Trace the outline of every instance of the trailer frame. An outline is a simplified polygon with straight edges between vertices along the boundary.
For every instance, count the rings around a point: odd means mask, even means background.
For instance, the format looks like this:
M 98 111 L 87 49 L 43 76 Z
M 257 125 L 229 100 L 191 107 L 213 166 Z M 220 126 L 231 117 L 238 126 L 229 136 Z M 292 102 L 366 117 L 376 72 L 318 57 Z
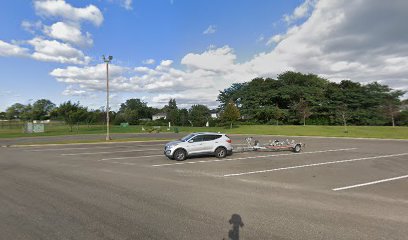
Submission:
M 284 151 L 291 151 L 297 153 L 299 153 L 305 146 L 305 144 L 300 142 L 296 142 L 295 140 L 291 140 L 287 139 L 282 141 L 283 140 L 276 140 L 278 139 L 271 140 L 266 144 L 262 144 L 257 140 L 256 140 L 252 137 L 247 137 L 246 139 L 245 137 L 246 145 L 247 146 L 242 147 L 234 148 L 234 152 L 242 152 L 263 151 L 269 152 Z

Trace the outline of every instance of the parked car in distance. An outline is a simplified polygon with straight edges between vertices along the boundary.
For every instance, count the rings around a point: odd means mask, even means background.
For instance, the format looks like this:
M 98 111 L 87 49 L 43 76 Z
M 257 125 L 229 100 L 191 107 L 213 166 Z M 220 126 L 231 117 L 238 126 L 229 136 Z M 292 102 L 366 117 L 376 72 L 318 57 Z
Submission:
M 218 158 L 223 158 L 227 156 L 232 154 L 233 147 L 231 139 L 226 135 L 221 133 L 203 132 L 199 132 L 197 133 L 192 133 L 176 141 L 170 142 L 165 145 L 164 154 L 170 159 L 181 161 L 185 160 L 188 157 L 196 155 L 214 155 Z

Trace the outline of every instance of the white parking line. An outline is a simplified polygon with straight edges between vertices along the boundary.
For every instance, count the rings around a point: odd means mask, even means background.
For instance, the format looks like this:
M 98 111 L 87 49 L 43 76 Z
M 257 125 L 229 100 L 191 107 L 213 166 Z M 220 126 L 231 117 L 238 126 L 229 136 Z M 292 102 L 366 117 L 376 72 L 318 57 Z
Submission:
M 131 165 L 132 166 L 136 164 L 134 163 L 120 162 L 114 161 L 116 162 L 109 162 L 112 163 L 123 165 Z
M 221 159 L 201 161 L 197 161 L 183 162 L 175 163 L 163 164 L 151 165 L 154 167 L 170 166 L 175 165 L 193 164 L 200 163 L 225 162 L 223 161 L 233 161 L 249 159 L 254 159 L 270 157 L 296 155 L 308 154 L 321 153 L 329 152 L 344 151 L 354 150 L 358 148 L 348 148 L 346 149 L 336 149 L 317 151 L 310 152 L 290 153 L 280 154 L 266 155 L 262 155 L 246 157 Z
M 406 178 L 408 178 L 408 175 L 403 175 L 405 176 L 402 176 L 391 178 L 379 180 L 371 182 L 359 184 L 343 187 L 331 189 L 334 191 L 339 191 L 354 188 L 365 186 L 372 185 L 379 183 L 387 182 L 401 179 Z
M 338 149 L 326 150 L 309 152 L 293 153 L 276 154 L 268 155 L 262 155 L 246 157 L 221 159 L 211 160 L 184 162 L 166 164 L 162 164 L 152 165 L 154 167 L 168 166 L 177 165 L 191 164 L 202 163 L 222 162 L 227 161 L 233 161 L 249 159 L 254 159 L 270 157 L 282 156 L 295 155 L 309 154 L 318 153 L 332 152 L 339 151 L 343 151 L 354 150 L 358 148 L 348 148 L 346 149 Z
M 63 148 L 58 148 L 40 149 L 42 148 L 34 149 L 26 149 L 23 151 L 33 152 L 52 151 L 58 151 L 73 150 L 77 150 L 96 149 L 106 149 L 122 147 L 146 147 L 159 146 L 163 146 L 163 144 L 152 144 L 150 145 L 130 145 L 112 146 L 101 146 L 85 147 L 81 147 Z
M 169 141 L 170 140 L 148 140 L 146 141 L 122 141 L 102 142 L 98 142 L 78 143 L 66 143 L 46 144 L 32 144 L 12 145 L 8 145 L 7 147 L 23 148 L 28 147 L 41 147 L 56 146 L 83 145 L 112 145 L 117 144 L 142 143 L 152 143 L 161 142 L 161 144 L 155 144 L 158 145 L 163 145 L 163 143 L 165 143 Z M 147 145 L 150 146 L 152 145 Z
M 37 149 L 23 150 L 29 152 L 34 152 L 51 151 L 58 151 L 73 150 L 77 150 L 94 149 L 100 149 L 117 148 L 115 147 L 94 147 L 88 148 L 90 147 L 86 148 L 82 147 L 83 148 L 62 148 L 46 149 Z
M 245 172 L 232 174 L 227 174 L 223 176 L 225 177 L 247 175 L 261 173 L 271 172 L 275 171 L 288 170 L 301 168 L 318 166 L 325 165 L 340 163 L 351 162 L 367 160 L 392 157 L 403 156 L 408 155 L 408 153 L 402 153 L 400 154 L 386 155 L 370 157 L 352 159 L 336 161 L 325 162 L 313 164 L 301 165 L 272 169 L 256 171 L 249 172 Z
M 69 156 L 82 155 L 86 155 L 103 154 L 118 153 L 135 152 L 147 151 L 151 151 L 162 150 L 160 149 L 140 149 L 138 150 L 132 150 L 120 151 L 104 152 L 90 152 L 80 153 L 76 153 L 60 154 L 63 156 Z
M 162 154 L 158 155 L 149 155 L 143 156 L 127 157 L 120 157 L 110 158 L 106 158 L 98 160 L 96 161 L 107 161 L 114 160 L 129 159 L 145 158 L 154 157 L 163 156 L 165 155 Z

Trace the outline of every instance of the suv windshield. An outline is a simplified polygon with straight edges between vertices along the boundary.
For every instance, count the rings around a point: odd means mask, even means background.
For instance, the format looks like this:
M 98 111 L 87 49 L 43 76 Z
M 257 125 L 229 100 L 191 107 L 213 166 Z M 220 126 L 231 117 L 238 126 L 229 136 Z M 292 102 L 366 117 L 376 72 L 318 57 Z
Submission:
M 193 137 L 197 135 L 195 134 L 190 134 L 186 136 L 180 139 L 180 140 L 184 142 Z

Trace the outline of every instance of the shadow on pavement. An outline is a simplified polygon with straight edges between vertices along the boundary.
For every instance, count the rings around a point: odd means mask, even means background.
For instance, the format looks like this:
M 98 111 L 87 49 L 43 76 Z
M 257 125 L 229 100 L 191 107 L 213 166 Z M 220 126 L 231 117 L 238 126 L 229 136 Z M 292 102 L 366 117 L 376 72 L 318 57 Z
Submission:
M 239 234 L 240 228 L 243 228 L 244 224 L 240 215 L 238 214 L 232 214 L 231 218 L 228 222 L 232 225 L 232 229 L 229 230 L 228 235 L 228 240 L 238 240 L 240 239 Z M 225 240 L 225 239 L 226 238 L 222 239 Z

